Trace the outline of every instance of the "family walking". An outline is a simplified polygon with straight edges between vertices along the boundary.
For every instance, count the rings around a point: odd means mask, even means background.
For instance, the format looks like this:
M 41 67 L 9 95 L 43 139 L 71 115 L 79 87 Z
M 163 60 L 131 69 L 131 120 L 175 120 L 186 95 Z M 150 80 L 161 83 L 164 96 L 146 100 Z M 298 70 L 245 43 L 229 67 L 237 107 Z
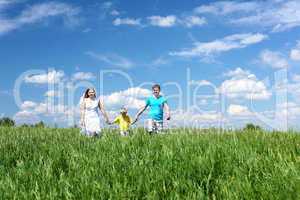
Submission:
M 122 107 L 120 111 L 120 115 L 116 117 L 113 121 L 110 121 L 108 116 L 104 108 L 103 104 L 100 100 L 96 98 L 96 93 L 95 89 L 91 88 L 87 89 L 84 94 L 81 100 L 80 105 L 80 124 L 82 133 L 88 136 L 100 136 L 101 132 L 99 109 L 102 114 L 107 124 L 118 124 L 119 126 L 121 136 L 126 136 L 129 134 L 129 130 L 130 126 L 138 121 L 140 116 L 149 106 L 150 109 L 149 114 L 149 118 L 147 122 L 147 130 L 150 134 L 155 133 L 159 133 L 163 131 L 164 109 L 165 111 L 165 119 L 170 121 L 170 109 L 167 103 L 167 101 L 160 93 L 161 90 L 160 85 L 156 84 L 152 86 L 152 90 L 153 96 L 148 97 L 145 102 L 145 104 L 137 113 L 134 120 L 131 120 L 127 112 L 127 107 Z

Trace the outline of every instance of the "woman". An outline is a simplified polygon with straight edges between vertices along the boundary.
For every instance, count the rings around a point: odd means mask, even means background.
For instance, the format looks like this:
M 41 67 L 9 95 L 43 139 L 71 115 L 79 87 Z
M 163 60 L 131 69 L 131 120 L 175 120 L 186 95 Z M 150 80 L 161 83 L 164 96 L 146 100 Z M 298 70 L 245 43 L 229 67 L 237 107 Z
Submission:
M 100 110 L 104 117 L 106 121 L 106 123 L 110 123 L 107 115 L 101 102 L 101 101 L 96 99 L 96 94 L 95 89 L 91 88 L 89 88 L 85 91 L 84 95 L 81 100 L 80 107 L 80 123 L 82 130 L 82 131 L 85 135 L 92 136 L 97 136 L 101 133 L 100 120 L 98 109 Z

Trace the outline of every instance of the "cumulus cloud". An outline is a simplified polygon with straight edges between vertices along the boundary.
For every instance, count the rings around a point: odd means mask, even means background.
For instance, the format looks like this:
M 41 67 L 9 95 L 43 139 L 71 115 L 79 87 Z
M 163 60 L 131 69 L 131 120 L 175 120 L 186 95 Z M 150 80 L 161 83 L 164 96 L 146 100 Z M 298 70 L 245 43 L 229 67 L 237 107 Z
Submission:
M 300 49 L 292 49 L 290 53 L 290 57 L 292 60 L 299 61 L 300 59 Z
M 300 83 L 300 74 L 293 74 L 292 79 L 295 83 L 296 82 Z
M 207 80 L 201 80 L 195 81 L 197 80 L 193 80 L 189 81 L 190 86 L 191 85 L 206 86 L 214 85 L 214 84 Z
M 151 16 L 147 17 L 148 23 L 142 24 L 142 19 L 140 18 L 135 18 L 137 19 L 131 18 L 117 18 L 111 23 L 116 26 L 124 25 L 133 26 L 141 26 L 145 27 L 148 26 L 152 26 L 166 28 L 173 27 L 177 25 L 180 25 L 185 27 L 190 28 L 197 26 L 202 26 L 206 24 L 207 24 L 206 18 L 193 15 L 187 16 L 181 16 L 169 15 L 167 16 Z
M 91 80 L 95 79 L 95 75 L 93 73 L 87 72 L 76 72 L 76 73 L 72 75 L 72 80 L 76 81 L 80 80 L 78 81 L 83 80 Z
M 37 104 L 35 102 L 31 101 L 24 101 L 21 106 L 21 109 L 26 110 L 27 109 L 31 109 L 37 106 Z
M 178 109 L 171 112 L 172 119 L 169 123 L 168 125 L 172 127 L 188 126 L 189 127 L 199 128 L 203 127 L 212 126 L 216 127 L 220 125 L 220 123 L 225 122 L 226 120 L 222 115 L 220 112 L 214 111 L 198 111 L 193 107 L 192 107 L 187 110 L 179 109 Z
M 111 65 L 114 66 L 126 69 L 132 68 L 134 65 L 135 64 L 128 59 L 124 57 L 120 56 L 116 54 L 109 54 L 103 55 L 105 54 L 99 54 L 89 51 L 85 53 L 85 54 L 91 57 L 106 63 Z
M 170 15 L 166 16 L 152 16 L 148 17 L 148 19 L 150 23 L 152 26 L 167 27 L 171 27 L 175 25 L 177 20 L 177 17 L 174 15 Z
M 288 89 L 288 93 L 292 96 L 294 101 L 299 103 L 300 101 L 300 74 L 292 74 L 291 80 L 287 85 Z
M 288 117 L 290 119 L 297 118 L 295 117 L 300 116 L 300 105 L 294 102 L 285 102 L 280 104 L 279 104 L 276 109 L 277 109 L 276 112 L 277 112 L 276 114 L 284 117 Z
M 68 123 L 78 122 L 79 114 L 79 103 L 75 105 L 67 105 L 62 102 L 56 102 L 50 101 L 46 97 L 43 102 L 24 101 L 19 110 L 14 116 L 15 121 L 16 120 L 18 124 L 23 123 L 35 123 L 46 117 L 51 118 L 52 122 L 56 120 L 61 123 L 70 122 Z M 129 109 L 138 109 L 145 105 L 145 98 L 152 95 L 152 91 L 150 90 L 138 87 L 128 88 L 128 89 L 106 95 L 100 96 L 100 98 L 104 104 L 105 109 L 114 117 L 118 112 L 123 105 Z M 51 90 L 46 93 L 47 97 L 52 96 L 57 94 L 57 92 Z M 30 118 L 32 115 L 32 119 L 26 121 L 26 118 Z
M 22 124 L 24 123 L 29 124 L 33 124 L 39 122 L 40 120 L 39 116 L 37 116 L 34 112 L 26 110 L 22 110 L 18 112 L 14 115 L 14 117 L 13 118 L 17 124 Z
M 56 120 L 60 122 L 66 122 L 70 119 L 75 120 L 76 116 L 78 119 L 79 114 L 79 110 L 78 106 L 69 106 L 61 104 L 55 104 L 51 102 L 47 101 L 47 99 L 44 100 L 46 101 L 40 102 L 26 101 L 22 104 L 20 108 L 21 110 L 16 113 L 13 118 L 16 120 L 17 124 L 27 123 L 32 124 L 30 123 L 35 123 L 46 117 L 50 117 L 54 121 Z
M 290 53 L 290 59 L 297 61 L 300 61 L 300 41 L 298 41 L 296 47 L 291 50 Z
M 248 107 L 240 105 L 234 104 L 230 104 L 228 108 L 227 107 L 227 112 L 230 116 L 243 117 L 248 117 L 253 115 L 253 113 L 249 111 Z
M 54 97 L 58 95 L 58 92 L 54 90 L 51 90 L 47 91 L 44 95 L 44 96 L 49 97 Z
M 227 73 L 227 76 L 231 75 L 230 79 L 225 80 L 221 85 L 219 89 L 219 92 L 225 95 L 230 98 L 234 98 L 249 99 L 256 100 L 269 99 L 271 96 L 271 94 L 267 89 L 266 85 L 261 81 L 257 79 L 255 75 L 247 71 L 245 71 L 239 68 L 235 70 Z
M 239 67 L 234 70 L 231 70 L 225 73 L 224 74 L 225 77 L 231 77 L 240 78 L 247 77 L 251 75 L 250 71 L 246 70 L 243 70 L 243 69 Z
M 181 25 L 190 28 L 196 26 L 201 26 L 206 24 L 207 22 L 205 18 L 203 17 L 195 16 L 197 15 L 181 16 L 170 15 L 166 16 L 152 16 L 148 17 L 149 24 L 152 26 L 162 27 L 165 28 L 172 27 L 176 25 Z
M 281 68 L 286 68 L 290 65 L 288 65 L 288 61 L 285 59 L 281 53 L 268 50 L 265 50 L 261 52 L 260 57 L 261 62 L 265 64 L 274 68 L 280 69 Z
M 123 106 L 124 106 L 130 109 L 138 109 L 145 105 L 145 98 L 151 96 L 152 92 L 152 91 L 147 89 L 136 87 L 134 88 L 129 88 L 126 90 L 121 91 L 112 93 L 111 94 L 102 96 L 101 98 L 105 104 L 105 106 L 109 109 L 118 109 Z
M 187 27 L 190 28 L 196 26 L 201 26 L 205 24 L 207 24 L 207 22 L 205 18 L 203 17 L 195 16 L 194 15 L 185 17 L 184 18 L 180 20 L 181 24 L 182 24 Z
M 221 39 L 219 39 L 209 42 L 194 42 L 193 47 L 191 48 L 184 49 L 180 51 L 170 52 L 169 54 L 172 56 L 189 57 L 187 58 L 194 57 L 199 57 L 212 56 L 216 54 L 236 49 L 244 48 L 250 45 L 258 43 L 268 38 L 268 36 L 263 34 L 258 33 L 254 34 L 252 33 L 249 33 L 245 34 L 236 34 L 225 37 Z
M 45 84 L 52 83 L 57 83 L 61 81 L 64 76 L 64 72 L 63 71 L 59 71 L 53 70 L 46 73 L 40 74 L 28 76 L 26 76 L 24 81 L 27 83 Z
M 13 30 L 18 29 L 25 25 L 34 24 L 42 21 L 48 19 L 46 18 L 55 17 L 61 17 L 67 25 L 71 25 L 71 26 L 75 25 L 79 23 L 77 16 L 80 11 L 80 9 L 69 4 L 60 2 L 50 1 L 50 2 L 35 4 L 23 10 L 17 17 L 13 18 L 4 18 L 0 16 L 0 34 L 3 34 L 9 32 Z M 2 8 L 4 4 L 5 5 L 3 2 L 7 2 L 6 1 L 2 1 Z M 1 8 L 1 3 L 0 5 L 0 10 Z
M 118 26 L 122 25 L 137 26 L 141 26 L 141 19 L 125 18 L 117 18 L 113 21 L 113 25 Z
M 199 87 L 206 86 L 208 86 L 212 88 L 214 92 L 214 95 L 205 95 L 201 95 L 201 98 L 204 98 L 206 96 L 206 98 L 216 98 L 218 93 L 218 87 L 214 84 L 211 82 L 207 80 L 192 80 L 187 84 L 191 85 L 195 85 Z

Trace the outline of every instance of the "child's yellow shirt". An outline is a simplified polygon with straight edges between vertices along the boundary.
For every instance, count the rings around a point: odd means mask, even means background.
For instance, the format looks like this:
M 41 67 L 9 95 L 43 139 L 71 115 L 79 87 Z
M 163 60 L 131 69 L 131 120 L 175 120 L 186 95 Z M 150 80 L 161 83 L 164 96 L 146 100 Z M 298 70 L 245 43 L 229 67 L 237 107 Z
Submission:
M 128 131 L 129 127 L 130 127 L 131 121 L 130 117 L 128 115 L 124 116 L 122 115 L 120 115 L 116 117 L 114 121 L 114 123 L 118 124 L 121 131 Z

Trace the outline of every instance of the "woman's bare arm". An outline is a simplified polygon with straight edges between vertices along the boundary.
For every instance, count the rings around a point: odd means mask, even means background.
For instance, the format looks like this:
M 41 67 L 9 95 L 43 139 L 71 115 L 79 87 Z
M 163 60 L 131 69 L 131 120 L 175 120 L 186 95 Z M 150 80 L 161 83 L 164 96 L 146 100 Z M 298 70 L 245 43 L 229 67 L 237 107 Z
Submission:
M 85 117 L 85 99 L 83 99 L 80 105 L 80 122 L 81 126 L 85 126 L 85 119 L 84 121 Z
M 100 110 L 104 117 L 106 121 L 106 123 L 110 124 L 110 122 L 107 114 L 104 108 L 104 106 L 102 102 L 101 101 L 100 99 L 98 105 Z

